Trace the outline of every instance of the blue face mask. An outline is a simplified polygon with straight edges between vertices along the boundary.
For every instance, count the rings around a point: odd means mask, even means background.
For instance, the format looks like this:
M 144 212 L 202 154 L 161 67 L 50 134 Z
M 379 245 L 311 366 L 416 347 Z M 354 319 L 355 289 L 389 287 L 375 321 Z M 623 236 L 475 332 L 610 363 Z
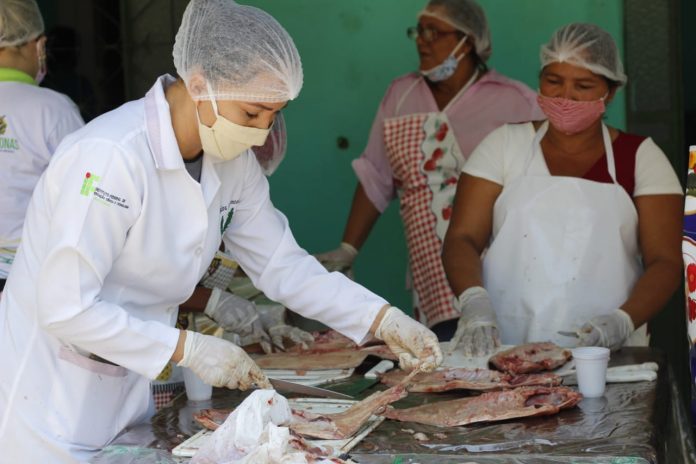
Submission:
M 455 47 L 445 60 L 440 64 L 428 70 L 420 70 L 420 73 L 429 80 L 433 82 L 438 82 L 443 81 L 451 77 L 455 72 L 459 62 L 466 54 L 465 53 L 455 58 L 455 54 L 462 45 L 463 45 L 467 38 L 466 34 Z

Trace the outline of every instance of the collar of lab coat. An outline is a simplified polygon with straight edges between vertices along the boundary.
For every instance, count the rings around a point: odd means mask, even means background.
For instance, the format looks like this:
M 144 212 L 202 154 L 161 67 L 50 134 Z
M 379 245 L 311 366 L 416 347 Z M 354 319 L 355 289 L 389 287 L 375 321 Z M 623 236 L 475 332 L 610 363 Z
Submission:
M 0 81 L 19 82 L 32 85 L 37 85 L 35 80 L 31 76 L 24 72 L 14 68 L 0 68 Z
M 159 77 L 154 85 L 147 93 L 145 97 L 145 110 L 148 142 L 157 169 L 167 170 L 186 169 L 177 143 L 172 124 L 169 106 L 165 96 L 165 88 L 175 82 L 175 78 L 168 73 Z
M 170 170 L 185 169 L 185 165 L 177 143 L 172 124 L 169 106 L 165 96 L 165 88 L 175 82 L 175 78 L 168 74 L 159 77 L 154 85 L 145 96 L 145 111 L 148 142 L 156 168 L 162 170 Z M 206 206 L 210 205 L 221 184 L 219 177 L 214 167 L 215 161 L 204 155 L 200 183 Z

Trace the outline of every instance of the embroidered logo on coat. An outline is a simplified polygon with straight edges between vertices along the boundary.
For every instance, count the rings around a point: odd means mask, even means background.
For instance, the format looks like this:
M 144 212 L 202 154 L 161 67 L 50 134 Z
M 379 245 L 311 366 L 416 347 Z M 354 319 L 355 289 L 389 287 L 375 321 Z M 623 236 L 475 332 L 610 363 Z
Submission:
M 19 144 L 17 139 L 8 137 L 0 137 L 0 151 L 7 152 L 13 152 L 19 149 Z M 0 135 L 4 135 L 8 128 L 8 123 L 5 115 L 0 116 Z
M 231 222 L 234 212 L 234 206 L 240 202 L 237 200 L 231 200 L 227 206 L 220 206 L 220 231 L 222 236 L 228 228 Z
M 88 196 L 94 192 L 96 188 L 95 184 L 100 181 L 100 177 L 93 174 L 89 172 L 87 172 L 83 181 L 82 188 L 81 186 L 80 194 L 84 196 Z

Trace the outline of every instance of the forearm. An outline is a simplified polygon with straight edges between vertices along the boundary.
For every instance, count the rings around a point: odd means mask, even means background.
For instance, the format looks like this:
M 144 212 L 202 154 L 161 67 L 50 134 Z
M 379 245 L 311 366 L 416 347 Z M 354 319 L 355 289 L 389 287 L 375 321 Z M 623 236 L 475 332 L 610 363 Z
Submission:
M 647 322 L 659 312 L 669 300 L 679 285 L 682 273 L 681 263 L 666 261 L 658 261 L 648 267 L 635 285 L 628 299 L 620 308 L 630 315 L 636 328 Z
M 212 290 L 201 286 L 197 286 L 192 294 L 189 299 L 184 302 L 180 305 L 180 311 L 187 312 L 203 312 L 209 299 L 211 295 Z
M 452 236 L 448 234 L 444 242 L 442 258 L 448 281 L 455 295 L 459 295 L 468 288 L 476 286 L 483 286 L 482 279 L 482 270 L 480 254 L 476 249 L 473 244 L 464 238 Z
M 175 350 L 171 357 L 171 361 L 176 363 L 180 362 L 184 355 L 184 351 L 186 338 L 186 330 L 179 330 L 179 336 Z
M 368 197 L 360 183 L 357 184 L 351 208 L 345 229 L 342 241 L 350 244 L 359 250 L 365 242 L 381 213 L 376 208 Z

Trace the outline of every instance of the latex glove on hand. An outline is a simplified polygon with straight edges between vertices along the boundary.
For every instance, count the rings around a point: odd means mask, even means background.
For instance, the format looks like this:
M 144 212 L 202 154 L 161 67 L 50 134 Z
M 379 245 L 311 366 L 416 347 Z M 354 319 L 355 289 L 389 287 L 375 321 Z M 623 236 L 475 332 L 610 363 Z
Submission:
M 264 330 L 255 306 L 252 302 L 228 292 L 223 291 L 218 288 L 214 288 L 204 310 L 205 314 L 216 322 L 227 331 L 234 333 L 238 335 L 242 344 L 260 343 L 264 352 L 269 353 L 272 351 L 270 336 Z
M 270 382 L 262 371 L 246 353 L 242 348 L 220 338 L 186 330 L 186 337 L 183 356 L 178 365 L 189 368 L 207 384 L 218 387 L 245 390 L 252 387 L 265 388 L 272 388 Z
M 352 268 L 353 263 L 358 253 L 358 250 L 350 244 L 342 241 L 339 247 L 331 251 L 315 255 L 316 259 L 325 266 L 328 271 L 336 271 L 341 272 Z
M 285 307 L 281 305 L 275 305 L 257 305 L 257 309 L 263 328 L 267 331 L 271 338 L 272 344 L 285 351 L 284 338 L 290 339 L 293 343 L 298 344 L 306 349 L 314 342 L 314 338 L 311 334 L 296 327 L 285 324 Z
M 487 291 L 482 287 L 469 287 L 457 299 L 456 305 L 461 314 L 456 331 L 450 343 L 450 351 L 454 351 L 459 346 L 463 354 L 470 357 L 480 357 L 492 354 L 500 344 L 500 340 L 497 325 L 497 320 Z
M 418 368 L 426 372 L 432 371 L 442 363 L 443 357 L 436 335 L 427 328 L 407 315 L 394 306 L 388 308 L 375 332 L 375 337 L 384 341 L 391 350 L 398 356 L 401 369 L 410 371 Z
M 596 316 L 590 319 L 578 332 L 579 336 L 578 346 L 600 346 L 610 348 L 611 351 L 619 350 L 623 345 L 635 329 L 634 324 L 631 318 L 623 309 L 618 309 L 607 315 Z

